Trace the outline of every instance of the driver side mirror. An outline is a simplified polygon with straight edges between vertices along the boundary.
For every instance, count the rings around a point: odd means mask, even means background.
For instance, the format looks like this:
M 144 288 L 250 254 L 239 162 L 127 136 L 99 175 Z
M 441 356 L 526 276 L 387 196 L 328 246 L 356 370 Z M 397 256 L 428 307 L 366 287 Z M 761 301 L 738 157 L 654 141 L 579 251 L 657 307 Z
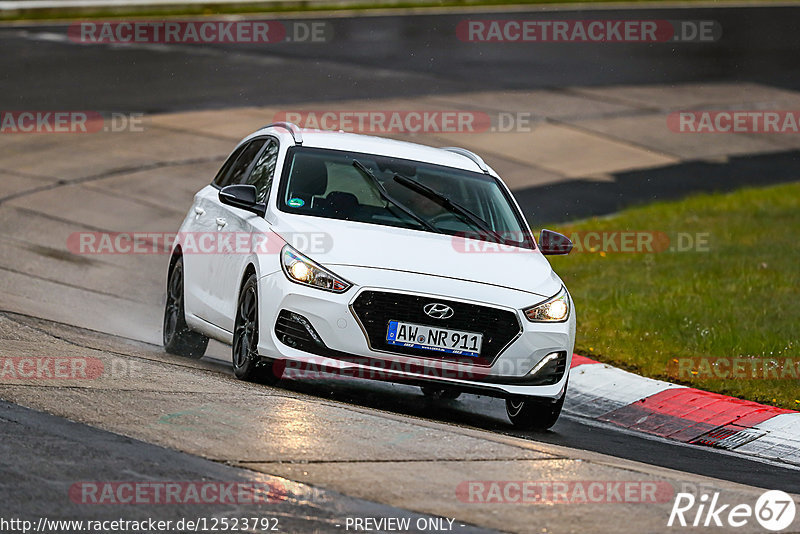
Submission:
M 257 202 L 257 190 L 255 186 L 251 185 L 230 185 L 221 189 L 218 194 L 219 199 L 222 203 L 254 213 L 262 217 L 266 215 L 266 204 Z
M 573 244 L 569 238 L 559 233 L 542 228 L 539 239 L 539 247 L 542 254 L 547 255 L 565 255 L 569 254 L 573 247 Z

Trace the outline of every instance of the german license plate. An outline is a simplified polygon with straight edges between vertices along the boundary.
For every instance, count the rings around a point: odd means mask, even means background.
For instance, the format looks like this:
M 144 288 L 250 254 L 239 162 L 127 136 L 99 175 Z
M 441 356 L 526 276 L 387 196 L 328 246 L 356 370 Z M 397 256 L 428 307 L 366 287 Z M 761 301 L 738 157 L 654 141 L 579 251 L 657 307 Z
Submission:
M 479 356 L 482 343 L 482 334 L 415 324 L 391 320 L 388 324 L 386 341 L 391 345 L 410 347 L 458 355 Z

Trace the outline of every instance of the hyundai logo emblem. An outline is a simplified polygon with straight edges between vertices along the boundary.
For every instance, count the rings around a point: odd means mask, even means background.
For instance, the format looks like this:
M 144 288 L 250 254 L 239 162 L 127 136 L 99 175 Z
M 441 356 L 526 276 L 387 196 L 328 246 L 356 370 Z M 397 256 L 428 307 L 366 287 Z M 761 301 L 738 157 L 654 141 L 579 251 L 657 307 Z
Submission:
M 448 319 L 454 315 L 454 311 L 451 307 L 444 304 L 438 303 L 432 303 L 424 306 L 423 311 L 429 316 L 436 319 Z

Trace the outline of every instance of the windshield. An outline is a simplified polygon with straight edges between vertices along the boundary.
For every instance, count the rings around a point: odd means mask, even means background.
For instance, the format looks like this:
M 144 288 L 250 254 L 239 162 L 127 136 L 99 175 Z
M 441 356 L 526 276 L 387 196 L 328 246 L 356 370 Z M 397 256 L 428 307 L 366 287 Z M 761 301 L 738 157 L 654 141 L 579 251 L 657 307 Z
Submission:
M 522 219 L 513 207 L 507 194 L 496 179 L 485 174 L 425 163 L 377 155 L 333 150 L 295 147 L 288 154 L 278 200 L 279 210 L 290 213 L 398 227 L 502 242 L 507 245 L 532 248 L 532 241 Z M 430 189 L 427 193 L 408 185 L 409 179 Z

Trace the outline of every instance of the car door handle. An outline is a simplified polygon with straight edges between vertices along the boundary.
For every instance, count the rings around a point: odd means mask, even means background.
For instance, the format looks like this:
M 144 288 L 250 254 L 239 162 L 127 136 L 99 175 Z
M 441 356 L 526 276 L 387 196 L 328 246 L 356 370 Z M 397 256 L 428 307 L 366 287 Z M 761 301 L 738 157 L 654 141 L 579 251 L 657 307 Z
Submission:
M 222 227 L 226 226 L 227 222 L 224 218 L 216 218 L 216 222 L 217 226 Z
M 194 213 L 195 212 L 197 216 L 201 216 L 205 214 L 205 210 L 201 207 L 200 206 L 196 206 L 194 209 Z

